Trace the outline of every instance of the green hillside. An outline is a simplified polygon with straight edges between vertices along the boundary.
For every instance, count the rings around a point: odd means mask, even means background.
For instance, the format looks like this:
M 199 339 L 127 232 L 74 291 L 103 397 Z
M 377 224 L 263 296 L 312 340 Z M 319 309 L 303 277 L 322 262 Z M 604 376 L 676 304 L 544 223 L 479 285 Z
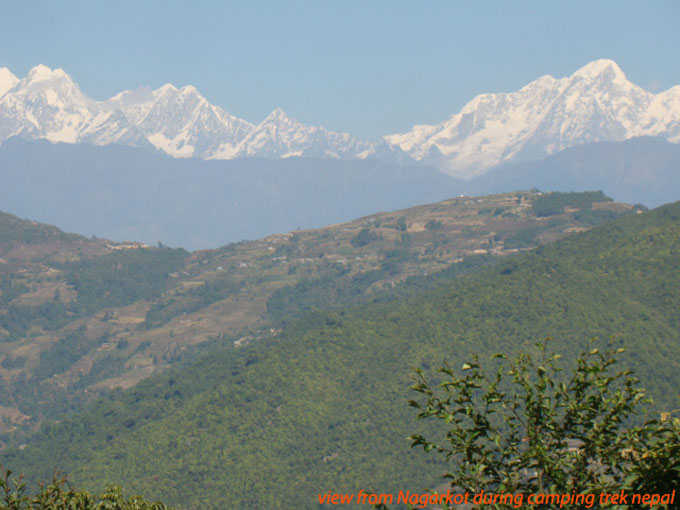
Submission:
M 0 451 L 6 445 L 21 445 L 46 421 L 75 410 L 115 388 L 129 388 L 150 375 L 187 362 L 213 342 L 226 340 L 242 345 L 268 337 L 295 318 L 314 310 L 329 309 L 365 301 L 393 299 L 403 294 L 402 282 L 410 278 L 409 287 L 432 284 L 425 276 L 443 272 L 442 277 L 453 277 L 483 265 L 634 212 L 633 206 L 613 202 L 600 192 L 555 194 L 522 192 L 483 197 L 462 197 L 394 212 L 381 213 L 320 229 L 297 231 L 199 252 L 110 241 L 67 234 L 53 227 L 0 213 Z
M 554 347 L 567 355 L 578 352 L 591 336 L 611 336 L 628 347 L 626 362 L 637 372 L 661 408 L 677 407 L 680 382 L 680 315 L 680 202 L 643 214 L 633 215 L 445 282 L 425 292 L 405 292 L 403 298 L 326 312 L 316 312 L 289 322 L 280 334 L 236 348 L 230 341 L 191 365 L 153 377 L 129 391 L 116 393 L 79 414 L 47 427 L 24 449 L 4 450 L 1 461 L 34 477 L 45 478 L 55 466 L 69 473 L 77 484 L 97 489 L 112 481 L 182 508 L 317 508 L 316 494 L 330 490 L 341 492 L 363 488 L 386 492 L 437 486 L 443 467 L 433 458 L 411 449 L 405 437 L 423 427 L 407 404 L 412 366 L 433 369 L 445 358 L 457 365 L 472 352 L 485 356 L 495 352 L 513 353 L 531 349 L 534 342 L 549 335 L 555 338 Z

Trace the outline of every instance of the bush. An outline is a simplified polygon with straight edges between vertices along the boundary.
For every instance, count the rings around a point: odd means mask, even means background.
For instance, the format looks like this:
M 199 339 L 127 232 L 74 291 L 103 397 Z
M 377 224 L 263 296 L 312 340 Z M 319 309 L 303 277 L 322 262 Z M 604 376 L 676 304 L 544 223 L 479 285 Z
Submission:
M 454 468 L 445 475 L 457 491 L 520 494 L 541 493 L 580 494 L 584 495 L 625 490 L 641 493 L 668 493 L 680 486 L 680 421 L 665 413 L 660 421 L 648 420 L 637 426 L 631 426 L 631 417 L 639 411 L 644 399 L 644 392 L 630 372 L 612 370 L 622 349 L 614 349 L 611 342 L 604 351 L 592 345 L 576 359 L 576 367 L 569 375 L 556 364 L 560 356 L 547 350 L 548 341 L 538 344 L 539 355 L 522 354 L 511 360 L 500 354 L 492 376 L 485 371 L 477 358 L 463 365 L 460 374 L 447 364 L 437 371 L 446 377 L 438 386 L 428 382 L 422 370 L 416 370 L 416 384 L 411 388 L 424 396 L 425 402 L 410 401 L 410 405 L 420 409 L 419 419 L 436 418 L 445 423 L 445 436 L 435 442 L 417 434 L 410 437 L 413 445 L 442 453 Z M 500 505 L 495 508 L 513 508 Z
M 67 486 L 65 478 L 58 479 L 55 477 L 52 484 L 40 487 L 39 491 L 34 495 L 27 495 L 26 486 L 21 479 L 11 479 L 11 471 L 5 471 L 4 477 L 0 478 L 0 510 L 170 510 L 165 504 L 158 502 L 149 502 L 138 496 L 133 496 L 128 499 L 123 498 L 121 489 L 117 487 L 111 487 L 99 497 L 86 491 L 79 491 Z
M 431 231 L 440 229 L 443 225 L 441 221 L 433 219 L 433 220 L 428 221 L 425 225 L 426 229 Z
M 379 239 L 379 235 L 374 232 L 371 232 L 368 228 L 362 228 L 357 235 L 354 236 L 350 241 L 353 247 L 358 248 L 366 245 L 370 243 Z

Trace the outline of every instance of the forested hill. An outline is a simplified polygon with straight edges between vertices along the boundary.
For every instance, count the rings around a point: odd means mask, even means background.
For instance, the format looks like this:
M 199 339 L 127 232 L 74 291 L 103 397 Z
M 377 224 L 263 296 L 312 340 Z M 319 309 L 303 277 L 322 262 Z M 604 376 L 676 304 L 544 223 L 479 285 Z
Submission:
M 65 233 L 57 228 L 0 213 L 0 450 L 6 445 L 21 445 L 45 421 L 76 410 L 114 387 L 129 388 L 151 374 L 187 361 L 217 338 L 243 344 L 267 337 L 292 319 L 313 310 L 402 295 L 402 280 L 446 271 L 442 276 L 452 277 L 502 257 L 517 253 L 634 212 L 633 206 L 613 202 L 600 192 L 543 194 L 536 192 L 518 192 L 485 197 L 462 197 L 387 213 L 381 213 L 321 229 L 290 232 L 194 253 L 162 246 L 152 247 L 133 242 L 119 243 Z
M 647 213 L 627 216 L 615 222 L 508 259 L 406 299 L 308 315 L 290 324 L 275 337 L 238 348 L 227 345 L 189 366 L 147 380 L 134 389 L 100 401 L 83 412 L 48 427 L 25 449 L 3 451 L 2 462 L 33 477 L 47 477 L 55 466 L 71 474 L 76 483 L 95 488 L 112 481 L 183 508 L 317 508 L 317 492 L 368 489 L 385 492 L 438 485 L 443 468 L 420 451 L 410 449 L 406 436 L 421 428 L 407 403 L 412 366 L 433 369 L 446 357 L 455 367 L 474 352 L 484 356 L 497 352 L 514 353 L 532 348 L 534 342 L 550 335 L 567 360 L 593 336 L 610 336 L 629 348 L 625 363 L 633 367 L 661 408 L 677 407 L 680 382 L 680 316 L 680 202 Z

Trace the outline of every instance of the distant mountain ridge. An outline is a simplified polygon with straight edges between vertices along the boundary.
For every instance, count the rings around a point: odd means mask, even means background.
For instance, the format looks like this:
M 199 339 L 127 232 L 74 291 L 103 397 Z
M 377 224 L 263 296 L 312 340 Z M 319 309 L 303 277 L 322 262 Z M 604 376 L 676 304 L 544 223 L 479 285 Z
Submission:
M 408 160 L 400 150 L 386 147 L 386 143 L 361 141 L 345 133 L 332 132 L 320 127 L 307 126 L 287 116 L 281 108 L 276 108 L 260 125 L 253 125 L 208 102 L 194 86 L 178 88 L 168 83 L 156 90 L 124 91 L 107 100 L 98 102 L 85 96 L 74 81 L 61 69 L 52 70 L 44 65 L 35 66 L 21 81 L 5 68 L 0 68 L 0 141 L 15 136 L 30 139 L 45 139 L 55 142 L 79 143 L 83 142 L 98 145 L 120 144 L 141 147 L 153 147 L 174 157 L 197 157 L 205 159 L 232 159 L 240 157 L 267 157 L 276 159 L 294 156 L 345 159 L 363 159 L 371 154 L 383 152 L 383 160 Z M 398 153 L 390 158 L 389 152 Z
M 619 141 L 641 136 L 658 136 L 676 143 L 680 142 L 680 85 L 657 94 L 653 94 L 630 82 L 616 63 L 611 60 L 603 59 L 589 63 L 569 77 L 558 79 L 548 75 L 539 78 L 516 92 L 479 95 L 462 108 L 460 113 L 451 116 L 440 124 L 416 126 L 408 133 L 387 136 L 385 140 L 399 147 L 416 160 L 435 166 L 449 174 L 463 178 L 469 178 L 482 174 L 490 168 L 505 163 L 539 159 L 577 145 L 594 142 Z
M 520 190 L 565 191 L 601 190 L 616 200 L 654 206 L 680 199 L 680 145 L 656 138 L 645 137 L 618 142 L 603 142 L 576 146 L 541 160 L 504 165 L 466 182 L 428 166 L 388 164 L 374 159 L 354 160 L 290 157 L 284 159 L 244 158 L 229 161 L 171 157 L 157 152 L 119 145 L 97 146 L 90 144 L 53 144 L 44 140 L 27 141 L 14 136 L 0 146 L 0 203 L 3 209 L 13 214 L 55 224 L 66 230 L 122 241 L 133 239 L 151 244 L 162 243 L 194 250 L 301 228 L 314 228 L 381 211 L 388 211 L 463 195 L 482 195 Z
M 206 159 L 231 159 L 248 157 L 285 158 L 290 157 L 342 159 L 347 160 L 372 158 L 390 163 L 411 164 L 415 161 L 437 168 L 453 176 L 469 179 L 501 164 L 539 159 L 576 145 L 604 141 L 620 141 L 639 136 L 658 136 L 675 143 L 680 142 L 680 85 L 655 95 L 630 82 L 615 62 L 604 59 L 589 63 L 567 78 L 541 77 L 516 92 L 479 95 L 456 113 L 438 125 L 417 125 L 408 133 L 388 135 L 377 141 L 361 140 L 351 135 L 301 123 L 277 108 L 257 126 L 211 104 L 194 86 L 176 87 L 168 83 L 156 90 L 124 91 L 105 101 L 95 101 L 83 94 L 75 82 L 61 69 L 53 70 L 43 65 L 36 66 L 21 80 L 5 68 L 0 68 L 0 142 L 14 136 L 70 143 L 119 144 L 157 149 L 174 157 L 196 157 Z
M 539 160 L 501 165 L 474 179 L 465 182 L 464 193 L 487 194 L 520 189 L 527 190 L 535 188 L 546 191 L 580 191 L 599 189 L 618 200 L 630 203 L 640 203 L 652 207 L 680 200 L 680 144 L 670 143 L 660 138 L 650 137 L 640 137 L 618 142 L 589 143 L 568 148 L 558 153 Z

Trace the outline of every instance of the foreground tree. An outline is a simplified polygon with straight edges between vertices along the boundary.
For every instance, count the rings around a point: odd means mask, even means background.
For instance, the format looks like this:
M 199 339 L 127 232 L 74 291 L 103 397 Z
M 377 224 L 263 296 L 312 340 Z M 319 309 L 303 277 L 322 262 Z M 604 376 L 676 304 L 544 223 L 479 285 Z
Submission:
M 0 510 L 171 510 L 167 506 L 159 502 L 148 502 L 138 495 L 125 499 L 120 488 L 112 487 L 99 497 L 86 491 L 75 490 L 67 485 L 65 477 L 60 479 L 55 478 L 51 484 L 44 486 L 34 495 L 27 494 L 26 485 L 21 479 L 11 479 L 11 471 L 4 471 L 4 475 L 0 479 Z
M 487 373 L 476 357 L 458 372 L 447 364 L 438 370 L 445 378 L 438 384 L 430 383 L 421 370 L 416 370 L 416 384 L 411 388 L 424 396 L 424 402 L 410 401 L 410 405 L 420 409 L 419 419 L 435 418 L 444 422 L 445 434 L 435 441 L 417 434 L 410 437 L 413 445 L 440 452 L 454 466 L 445 476 L 456 492 L 507 494 L 564 494 L 583 495 L 619 492 L 663 494 L 680 488 L 680 421 L 665 412 L 659 420 L 649 419 L 634 427 L 632 417 L 644 408 L 646 401 L 638 380 L 627 370 L 615 370 L 617 359 L 624 349 L 615 349 L 611 342 L 602 351 L 595 341 L 577 358 L 575 368 L 569 373 L 558 366 L 559 355 L 549 351 L 547 341 L 538 345 L 538 356 L 524 353 L 513 359 L 497 354 L 492 374 Z M 483 506 L 487 508 L 515 508 L 507 502 Z M 581 498 L 581 504 L 569 504 L 568 508 L 594 508 Z M 534 508 L 558 508 L 553 505 L 530 505 L 525 498 L 523 506 Z M 680 508 L 680 494 L 672 508 Z M 615 506 L 609 508 L 626 508 L 626 504 Z

